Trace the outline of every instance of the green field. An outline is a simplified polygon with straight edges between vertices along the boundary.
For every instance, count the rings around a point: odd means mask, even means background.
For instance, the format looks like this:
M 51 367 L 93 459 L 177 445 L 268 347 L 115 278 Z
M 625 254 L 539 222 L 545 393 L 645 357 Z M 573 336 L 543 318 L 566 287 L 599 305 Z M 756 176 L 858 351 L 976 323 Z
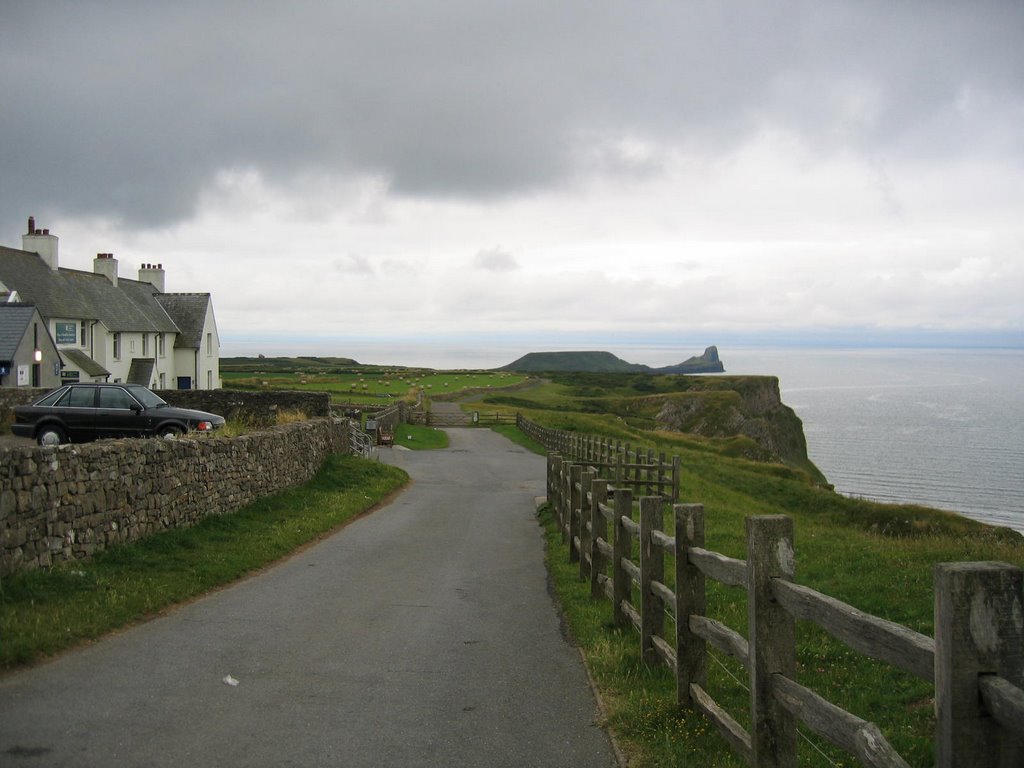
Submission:
M 242 371 L 222 369 L 223 386 L 228 389 L 319 391 L 329 392 L 336 403 L 384 404 L 388 401 L 403 398 L 414 401 L 420 392 L 427 398 L 449 395 L 470 390 L 489 390 L 521 384 L 528 377 L 519 374 L 488 372 L 442 372 L 429 370 L 373 368 L 347 371 L 318 370 L 314 369 L 294 371 Z

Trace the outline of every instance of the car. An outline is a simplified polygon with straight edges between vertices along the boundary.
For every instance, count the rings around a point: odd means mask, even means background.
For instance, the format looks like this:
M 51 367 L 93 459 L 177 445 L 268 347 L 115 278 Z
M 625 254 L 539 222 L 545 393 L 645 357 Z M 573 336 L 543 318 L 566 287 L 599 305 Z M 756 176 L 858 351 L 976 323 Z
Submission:
M 201 411 L 172 407 L 148 388 L 137 384 L 71 383 L 53 390 L 31 405 L 15 406 L 12 432 L 19 436 L 33 438 L 42 446 L 85 442 L 102 438 L 157 436 L 170 439 L 192 431 L 206 433 L 223 427 L 225 419 L 221 416 Z

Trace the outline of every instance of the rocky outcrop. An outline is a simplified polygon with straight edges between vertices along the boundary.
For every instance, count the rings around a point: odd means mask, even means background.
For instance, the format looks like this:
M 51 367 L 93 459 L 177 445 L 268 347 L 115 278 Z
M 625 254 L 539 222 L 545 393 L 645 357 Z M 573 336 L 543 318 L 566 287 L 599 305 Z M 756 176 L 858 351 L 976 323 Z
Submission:
M 532 372 L 575 372 L 620 373 L 677 374 L 704 373 L 717 373 L 724 372 L 724 367 L 719 357 L 717 347 L 713 345 L 706 348 L 702 355 L 689 358 L 685 361 L 672 366 L 656 368 L 641 364 L 630 363 L 609 352 L 595 351 L 532 352 L 505 366 L 495 369 L 501 371 Z
M 695 434 L 707 437 L 732 437 L 740 435 L 750 438 L 773 459 L 804 467 L 810 465 L 802 423 L 794 411 L 782 403 L 777 377 L 737 377 L 732 389 L 692 389 L 686 392 L 665 396 L 656 417 L 659 429 Z
M 661 374 L 717 373 L 725 372 L 724 366 L 719 357 L 717 347 L 713 345 L 706 348 L 702 355 L 693 357 L 677 365 L 654 369 L 654 372 Z

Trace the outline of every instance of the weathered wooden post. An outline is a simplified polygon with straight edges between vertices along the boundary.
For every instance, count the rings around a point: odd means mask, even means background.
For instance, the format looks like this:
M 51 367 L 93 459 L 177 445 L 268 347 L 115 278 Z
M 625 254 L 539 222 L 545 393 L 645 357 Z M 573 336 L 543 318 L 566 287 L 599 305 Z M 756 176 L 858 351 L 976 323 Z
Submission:
M 998 675 L 1019 688 L 1024 688 L 1024 594 L 1021 569 L 1004 563 L 940 563 L 935 570 L 935 673 L 937 732 L 936 737 L 936 764 L 938 768 L 1006 768 L 1024 765 L 1021 733 L 1007 733 L 985 709 L 979 687 L 981 675 Z
M 624 601 L 631 601 L 631 579 L 629 573 L 623 568 L 622 561 L 631 555 L 631 537 L 622 522 L 623 518 L 632 519 L 632 490 L 628 488 L 616 488 L 614 494 L 613 553 L 612 575 L 613 597 L 613 622 L 617 627 L 629 627 L 629 618 L 621 607 Z
M 651 590 L 651 581 L 664 582 L 664 554 L 662 549 L 653 544 L 651 532 L 655 530 L 661 531 L 663 526 L 663 498 L 659 496 L 646 496 L 640 499 L 640 573 L 641 651 L 645 663 L 653 666 L 658 664 L 659 658 L 653 642 L 654 635 L 664 636 L 664 622 L 665 612 L 664 601 Z
M 548 455 L 548 464 L 547 495 L 548 502 L 555 514 L 555 519 L 558 520 L 560 513 L 560 502 L 559 498 L 562 486 L 561 481 L 561 475 L 562 457 L 557 453 L 551 451 Z
M 577 562 L 578 554 L 575 546 L 574 535 L 578 527 L 577 521 L 581 504 L 581 479 L 583 471 L 583 466 L 579 464 L 574 464 L 571 469 L 569 487 L 570 485 L 570 503 L 567 518 L 567 529 L 566 534 L 569 550 L 569 562 Z
M 751 729 L 752 765 L 758 768 L 796 768 L 796 719 L 775 700 L 771 693 L 771 679 L 776 673 L 795 680 L 796 664 L 795 619 L 772 597 L 772 579 L 793 580 L 795 570 L 792 520 L 784 516 L 759 516 L 746 519 L 748 580 L 748 616 L 750 680 L 752 725 Z
M 562 475 L 563 489 L 561 494 L 562 504 L 562 512 L 559 522 L 560 533 L 564 544 L 567 538 L 571 519 L 571 512 L 573 497 L 573 476 L 580 470 L 575 470 L 576 465 L 571 461 L 567 461 L 563 460 L 563 470 Z
M 662 496 L 667 501 L 671 501 L 671 493 L 666 491 L 666 487 L 669 481 L 664 470 L 667 465 L 666 456 L 664 452 L 659 452 L 658 457 L 658 464 L 657 477 L 658 485 L 656 493 Z
M 608 496 L 608 484 L 606 480 L 594 479 L 591 486 L 592 506 L 591 504 L 590 574 L 591 596 L 596 597 L 603 597 L 603 592 L 599 576 L 605 573 L 607 564 L 605 556 L 601 553 L 598 542 L 602 540 L 607 541 L 607 526 L 606 519 L 600 508 L 602 504 L 606 504 Z
M 646 474 L 645 478 L 647 483 L 646 495 L 650 496 L 660 493 L 660 489 L 656 482 L 659 478 L 660 469 L 655 469 L 655 452 L 653 448 L 647 449 L 646 466 Z
M 589 466 L 581 475 L 581 486 L 580 505 L 577 514 L 577 526 L 575 530 L 575 538 L 578 543 L 577 557 L 579 564 L 579 576 L 581 580 L 589 580 L 589 564 L 588 559 L 590 544 L 590 536 L 589 525 L 591 510 L 590 494 L 592 483 L 597 474 Z
M 691 706 L 690 684 L 694 683 L 706 689 L 707 662 L 706 641 L 689 630 L 689 615 L 706 616 L 705 576 L 698 568 L 689 563 L 687 555 L 691 547 L 704 548 L 705 541 L 703 504 L 680 504 L 674 506 L 676 554 L 675 559 L 675 596 L 677 675 L 677 703 L 683 706 Z
M 680 486 L 681 480 L 681 458 L 678 454 L 672 457 L 671 497 L 674 504 L 679 502 L 681 495 L 681 490 Z

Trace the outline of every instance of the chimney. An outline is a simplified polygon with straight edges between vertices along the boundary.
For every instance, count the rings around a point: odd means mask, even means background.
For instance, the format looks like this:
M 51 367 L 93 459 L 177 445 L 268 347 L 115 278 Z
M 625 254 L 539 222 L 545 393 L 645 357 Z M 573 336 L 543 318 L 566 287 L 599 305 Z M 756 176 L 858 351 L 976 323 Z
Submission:
M 36 229 L 34 218 L 30 216 L 28 220 L 28 232 L 22 236 L 22 251 L 36 253 L 52 271 L 57 271 L 59 266 L 58 253 L 58 237 L 50 234 L 48 229 Z
M 138 274 L 138 278 L 140 282 L 146 282 L 150 284 L 160 293 L 165 293 L 165 272 L 161 264 L 142 264 Z
M 94 273 L 106 276 L 115 288 L 118 285 L 117 262 L 112 253 L 98 253 L 94 261 Z

